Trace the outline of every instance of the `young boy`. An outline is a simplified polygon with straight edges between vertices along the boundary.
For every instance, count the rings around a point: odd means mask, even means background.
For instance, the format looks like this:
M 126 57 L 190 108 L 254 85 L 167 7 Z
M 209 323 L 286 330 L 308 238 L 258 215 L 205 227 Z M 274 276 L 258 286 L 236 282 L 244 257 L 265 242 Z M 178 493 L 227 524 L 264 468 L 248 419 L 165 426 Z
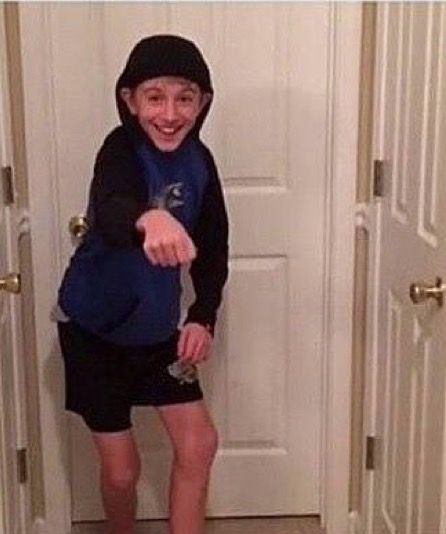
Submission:
M 104 506 L 112 534 L 129 534 L 133 532 L 137 482 L 140 470 L 139 458 L 131 431 L 130 412 L 132 405 L 151 405 L 156 408 L 171 440 L 174 452 L 170 492 L 170 534 L 198 534 L 203 532 L 205 499 L 211 465 L 217 448 L 217 435 L 205 406 L 194 366 L 208 357 L 217 311 L 228 272 L 228 223 L 221 186 L 211 153 L 198 136 L 211 104 L 213 93 L 209 70 L 200 52 L 192 42 L 178 36 L 158 35 L 141 40 L 133 49 L 116 86 L 116 100 L 122 124 L 107 136 L 97 156 L 87 212 L 88 232 L 72 257 L 59 291 L 59 335 L 65 366 L 66 408 L 81 415 L 91 431 L 101 461 L 101 488 Z M 190 270 L 196 297 L 182 326 L 178 329 L 180 310 L 180 266 L 191 263 Z M 180 376 L 184 368 L 190 373 Z

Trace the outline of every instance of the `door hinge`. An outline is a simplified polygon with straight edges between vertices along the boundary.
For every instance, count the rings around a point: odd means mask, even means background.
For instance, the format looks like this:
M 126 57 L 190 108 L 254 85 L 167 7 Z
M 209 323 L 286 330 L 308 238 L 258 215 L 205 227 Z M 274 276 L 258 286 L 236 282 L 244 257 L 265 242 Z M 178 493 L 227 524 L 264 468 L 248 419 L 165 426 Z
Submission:
M 373 175 L 373 193 L 374 197 L 382 198 L 384 195 L 384 160 L 374 160 Z
M 375 466 L 375 445 L 376 441 L 374 436 L 367 436 L 366 441 L 366 469 L 369 470 L 374 470 Z
M 28 468 L 27 449 L 23 448 L 17 450 L 17 474 L 19 483 L 22 484 L 26 483 L 28 479 Z
M 3 203 L 7 206 L 13 204 L 15 199 L 13 181 L 13 172 L 11 166 L 6 166 L 1 168 L 2 191 L 3 199 Z

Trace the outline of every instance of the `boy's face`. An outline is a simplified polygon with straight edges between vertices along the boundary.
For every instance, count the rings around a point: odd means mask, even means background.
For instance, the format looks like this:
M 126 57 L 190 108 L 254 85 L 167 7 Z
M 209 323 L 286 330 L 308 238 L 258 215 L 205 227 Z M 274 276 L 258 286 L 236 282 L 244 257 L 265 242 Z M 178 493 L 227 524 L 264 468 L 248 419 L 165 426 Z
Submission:
M 167 76 L 163 76 L 141 82 L 135 89 L 122 89 L 121 96 L 126 103 L 131 113 L 137 117 L 141 127 L 159 150 L 167 152 L 174 151 L 182 142 L 194 126 L 198 116 L 211 96 L 207 94 L 203 94 L 197 84 L 183 78 Z

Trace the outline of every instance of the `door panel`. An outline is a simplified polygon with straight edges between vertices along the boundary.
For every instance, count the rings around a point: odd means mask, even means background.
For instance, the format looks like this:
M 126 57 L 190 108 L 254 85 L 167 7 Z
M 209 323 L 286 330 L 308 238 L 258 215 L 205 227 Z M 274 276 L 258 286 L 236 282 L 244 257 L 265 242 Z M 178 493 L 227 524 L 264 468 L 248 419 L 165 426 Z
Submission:
M 446 161 L 444 148 L 446 141 L 446 80 L 445 57 L 446 6 L 442 4 L 400 4 L 379 5 L 378 17 L 381 74 L 376 84 L 380 94 L 376 128 L 378 157 L 384 160 L 386 190 L 382 205 L 382 228 L 378 334 L 378 375 L 377 416 L 378 464 L 374 476 L 374 511 L 371 531 L 375 533 L 403 533 L 436 534 L 441 532 L 442 494 L 445 488 L 441 467 L 444 461 L 445 376 L 446 312 L 434 299 L 415 305 L 408 296 L 411 284 L 420 280 L 432 285 L 439 276 L 446 282 Z

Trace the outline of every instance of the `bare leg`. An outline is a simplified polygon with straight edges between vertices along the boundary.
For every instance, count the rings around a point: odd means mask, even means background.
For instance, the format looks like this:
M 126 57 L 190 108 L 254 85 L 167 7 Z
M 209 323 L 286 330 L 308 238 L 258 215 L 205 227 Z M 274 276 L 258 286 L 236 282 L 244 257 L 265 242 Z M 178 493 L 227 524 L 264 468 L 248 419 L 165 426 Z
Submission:
M 172 442 L 174 452 L 170 488 L 170 534 L 203 534 L 204 527 L 205 506 L 210 470 L 217 448 L 217 434 L 203 401 L 197 401 L 183 404 L 170 405 L 158 408 L 158 411 Z
M 110 534 L 132 534 L 135 520 L 136 498 L 136 485 L 140 472 L 140 462 L 135 442 L 130 430 L 125 431 L 106 433 L 93 433 L 93 439 L 101 460 L 101 489 L 104 508 L 110 527 Z

